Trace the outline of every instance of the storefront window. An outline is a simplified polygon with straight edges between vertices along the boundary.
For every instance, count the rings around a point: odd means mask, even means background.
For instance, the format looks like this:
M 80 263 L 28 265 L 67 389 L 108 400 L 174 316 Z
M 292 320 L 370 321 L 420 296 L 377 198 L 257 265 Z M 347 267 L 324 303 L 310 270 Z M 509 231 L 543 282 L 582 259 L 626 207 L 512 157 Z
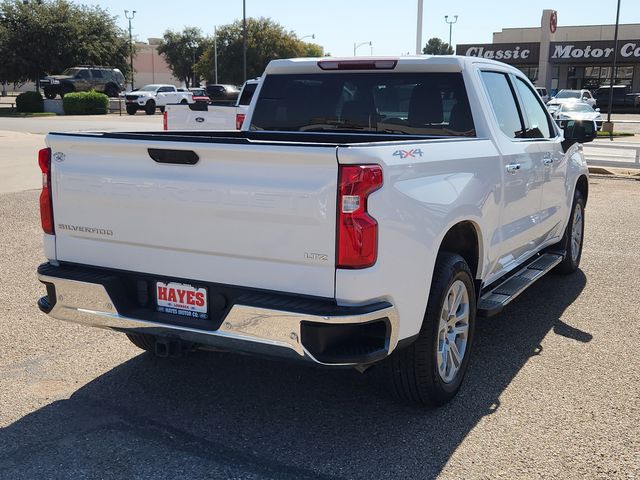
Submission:
M 555 95 L 559 89 L 560 68 L 557 66 L 553 66 L 551 76 L 552 74 L 551 83 L 551 95 Z
M 524 74 L 525 74 L 530 81 L 535 84 L 538 79 L 538 67 L 536 66 L 523 66 L 517 68 Z
M 591 66 L 585 68 L 584 78 L 582 87 L 590 90 L 594 90 L 604 85 L 610 85 L 611 81 L 611 73 L 612 67 L 606 66 Z M 615 84 L 622 85 L 632 85 L 633 75 L 633 66 L 618 66 L 616 69 L 616 73 Z

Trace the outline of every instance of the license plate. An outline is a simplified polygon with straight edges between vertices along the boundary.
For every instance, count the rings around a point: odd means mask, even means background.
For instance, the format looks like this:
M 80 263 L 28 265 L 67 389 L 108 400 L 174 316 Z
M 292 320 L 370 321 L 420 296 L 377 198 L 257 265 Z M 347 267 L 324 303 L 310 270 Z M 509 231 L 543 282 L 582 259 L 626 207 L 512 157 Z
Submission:
M 193 318 L 206 319 L 208 318 L 207 292 L 206 288 L 200 288 L 187 284 L 172 282 L 167 283 L 163 282 L 156 282 L 156 305 L 157 311 L 164 313 Z

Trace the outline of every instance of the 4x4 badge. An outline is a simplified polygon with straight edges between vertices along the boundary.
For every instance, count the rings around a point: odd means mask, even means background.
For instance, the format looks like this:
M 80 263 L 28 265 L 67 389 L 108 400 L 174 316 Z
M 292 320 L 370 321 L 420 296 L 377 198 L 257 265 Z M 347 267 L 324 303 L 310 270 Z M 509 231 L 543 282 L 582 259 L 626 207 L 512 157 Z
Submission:
M 53 155 L 54 162 L 55 161 L 59 163 L 64 161 L 66 157 L 64 153 L 60 152 L 55 152 Z

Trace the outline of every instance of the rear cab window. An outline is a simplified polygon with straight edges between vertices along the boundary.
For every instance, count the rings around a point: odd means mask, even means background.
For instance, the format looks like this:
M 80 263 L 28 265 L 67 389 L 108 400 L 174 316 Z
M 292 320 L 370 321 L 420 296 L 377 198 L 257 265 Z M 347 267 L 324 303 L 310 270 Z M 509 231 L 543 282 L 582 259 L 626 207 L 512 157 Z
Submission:
M 500 130 L 509 138 L 515 139 L 524 137 L 523 121 L 512 89 L 507 74 L 501 72 L 489 71 L 482 71 L 481 76 L 487 92 Z
M 481 77 L 488 95 L 490 103 L 494 112 L 495 119 L 500 129 L 508 137 L 512 139 L 547 139 L 555 137 L 556 133 L 551 118 L 539 98 L 528 84 L 523 79 L 504 72 L 492 71 L 481 71 Z
M 515 76 L 515 81 L 516 89 L 520 98 L 523 110 L 523 115 L 526 123 L 525 138 L 551 138 L 555 136 L 555 131 L 552 126 L 550 117 L 547 113 L 545 108 L 529 86 L 525 81 Z
M 251 130 L 317 132 L 381 133 L 395 135 L 456 136 L 476 137 L 476 133 L 462 74 L 429 72 L 411 73 L 334 72 L 318 74 L 272 74 L 265 78 L 252 118 Z

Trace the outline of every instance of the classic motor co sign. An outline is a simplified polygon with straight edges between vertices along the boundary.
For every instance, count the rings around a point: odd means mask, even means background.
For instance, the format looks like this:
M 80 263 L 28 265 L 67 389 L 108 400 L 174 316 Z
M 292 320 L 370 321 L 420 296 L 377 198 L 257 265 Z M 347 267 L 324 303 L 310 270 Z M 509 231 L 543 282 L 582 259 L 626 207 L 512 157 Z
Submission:
M 456 52 L 459 55 L 479 57 L 501 61 L 510 64 L 538 64 L 539 56 L 539 43 L 522 43 L 518 44 L 506 43 L 502 44 L 481 44 L 457 45 Z
M 591 42 L 552 42 L 550 46 L 549 59 L 551 63 L 600 63 L 604 61 L 609 62 L 613 60 L 615 47 L 613 41 L 593 41 Z M 618 42 L 618 61 L 623 63 L 640 62 L 640 40 L 622 40 Z

